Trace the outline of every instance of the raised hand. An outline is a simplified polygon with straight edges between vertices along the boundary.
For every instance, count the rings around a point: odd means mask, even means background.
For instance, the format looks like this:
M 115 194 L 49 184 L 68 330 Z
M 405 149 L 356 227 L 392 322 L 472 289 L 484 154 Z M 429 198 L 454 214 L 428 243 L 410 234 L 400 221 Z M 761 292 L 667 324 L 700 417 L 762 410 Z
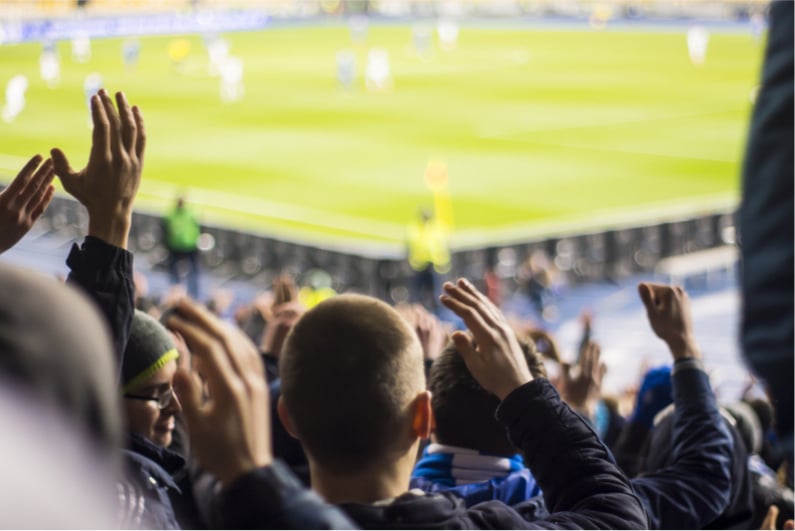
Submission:
M 271 463 L 273 459 L 271 445 L 269 396 L 261 358 L 256 348 L 242 331 L 220 320 L 198 304 L 185 299 L 176 304 L 176 312 L 167 321 L 167 325 L 183 337 L 191 351 L 193 372 L 180 368 L 175 375 L 174 384 L 187 423 L 192 449 L 200 465 L 212 473 L 226 486 L 244 474 Z M 198 373 L 207 383 L 207 394 L 205 398 L 203 385 Z
M 696 344 L 693 332 L 689 298 L 686 292 L 680 287 L 649 283 L 639 283 L 638 290 L 642 301 L 646 309 L 649 322 L 656 335 L 666 342 L 675 360 L 690 357 L 700 358 L 701 356 Z
M 87 165 L 80 172 L 72 169 L 65 154 L 58 148 L 51 150 L 56 172 L 66 190 L 87 208 L 89 216 L 89 234 L 126 249 L 134 199 L 140 183 L 146 140 L 142 114 L 136 106 L 130 107 L 123 93 L 116 92 L 117 112 L 107 92 L 102 88 L 91 100 L 93 127 L 92 147 Z
M 461 354 L 471 374 L 483 388 L 494 394 L 502 400 L 515 389 L 533 379 L 521 348 L 514 332 L 500 310 L 481 293 L 466 279 L 459 279 L 455 285 L 449 282 L 444 284 L 445 293 L 440 298 L 441 302 L 463 320 L 470 331 L 471 335 L 460 331 L 454 332 L 452 338 L 457 349 Z
M 292 300 L 273 307 L 272 313 L 272 317 L 267 323 L 261 344 L 261 351 L 278 358 L 280 355 L 287 336 L 295 323 L 306 311 L 306 307 L 296 300 Z
M 447 341 L 447 333 L 438 318 L 432 314 L 420 304 L 400 304 L 395 308 L 409 324 L 416 333 L 422 347 L 425 360 L 432 360 L 436 359 L 443 349 Z
M 41 164 L 42 159 L 41 155 L 35 155 L 22 169 L 14 179 L 0 194 L 0 254 L 11 248 L 28 232 L 50 203 L 55 189 L 51 184 L 54 177 L 53 164 L 52 160 L 48 159 Z
M 568 363 L 562 363 L 562 372 L 560 384 L 560 392 L 563 399 L 573 408 L 590 415 L 595 402 L 600 398 L 602 382 L 606 369 L 605 364 L 599 362 L 601 353 L 599 345 L 593 341 L 589 341 L 583 347 L 576 372 Z

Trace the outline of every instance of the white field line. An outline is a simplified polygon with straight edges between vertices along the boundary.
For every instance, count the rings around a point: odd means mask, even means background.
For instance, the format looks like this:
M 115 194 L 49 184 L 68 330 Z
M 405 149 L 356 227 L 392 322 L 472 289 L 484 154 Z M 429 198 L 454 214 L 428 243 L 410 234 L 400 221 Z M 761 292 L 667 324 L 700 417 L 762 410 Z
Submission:
M 405 225 L 354 216 L 292 204 L 190 186 L 188 196 L 190 204 L 217 212 L 241 213 L 262 221 L 235 227 L 270 237 L 282 237 L 325 248 L 354 251 L 366 256 L 381 257 L 398 257 L 403 255 Z M 518 222 L 495 228 L 479 228 L 456 230 L 450 239 L 454 250 L 463 250 L 488 245 L 520 243 L 527 240 L 603 230 L 641 223 L 651 223 L 732 209 L 738 204 L 736 194 L 727 193 L 630 207 L 606 209 L 551 221 Z M 139 195 L 139 210 L 157 215 L 167 205 L 172 203 L 182 185 L 144 178 Z M 0 153 L 0 172 L 16 173 L 28 159 Z M 269 225 L 268 220 L 295 222 L 311 228 L 295 228 Z M 361 236 L 346 236 L 322 234 L 323 229 L 336 229 Z

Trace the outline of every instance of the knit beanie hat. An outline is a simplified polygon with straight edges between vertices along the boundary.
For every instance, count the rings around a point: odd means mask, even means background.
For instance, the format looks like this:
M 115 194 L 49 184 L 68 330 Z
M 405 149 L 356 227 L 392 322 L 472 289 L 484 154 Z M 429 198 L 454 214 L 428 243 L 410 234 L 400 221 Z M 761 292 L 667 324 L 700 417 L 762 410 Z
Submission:
M 130 336 L 124 354 L 122 365 L 122 372 L 123 392 L 128 392 L 169 362 L 178 358 L 178 352 L 167 330 L 154 318 L 139 310 L 135 310 L 130 331 Z

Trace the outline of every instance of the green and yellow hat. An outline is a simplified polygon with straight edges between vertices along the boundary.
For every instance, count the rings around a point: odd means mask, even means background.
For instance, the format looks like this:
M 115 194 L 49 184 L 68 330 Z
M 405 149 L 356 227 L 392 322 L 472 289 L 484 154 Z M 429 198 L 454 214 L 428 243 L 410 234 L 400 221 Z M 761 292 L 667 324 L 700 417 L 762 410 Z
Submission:
M 139 310 L 135 310 L 132 322 L 129 339 L 125 350 L 122 365 L 122 392 L 126 393 L 130 391 L 157 371 L 170 361 L 178 359 L 179 354 L 168 332 L 159 321 Z

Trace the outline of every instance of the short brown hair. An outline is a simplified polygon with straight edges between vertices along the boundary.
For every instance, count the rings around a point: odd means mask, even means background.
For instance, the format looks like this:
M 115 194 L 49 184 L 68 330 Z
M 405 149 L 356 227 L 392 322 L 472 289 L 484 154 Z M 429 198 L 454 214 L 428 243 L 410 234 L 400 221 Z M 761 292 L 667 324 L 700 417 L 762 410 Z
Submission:
M 393 448 L 396 442 L 405 438 L 410 412 L 408 407 L 425 386 L 422 351 L 415 334 L 395 310 L 377 299 L 360 295 L 341 295 L 322 302 L 299 319 L 288 337 L 280 363 L 282 397 L 294 428 L 308 454 L 318 463 L 332 472 L 351 473 L 363 470 L 382 461 Z
M 497 455 L 510 455 L 517 452 L 506 437 L 504 428 L 495 420 L 494 413 L 500 402 L 498 398 L 481 387 L 470 373 L 463 359 L 451 341 L 434 362 L 429 374 L 429 389 L 432 394 L 432 406 L 436 423 L 435 433 L 438 443 L 478 450 Z M 519 339 L 527 363 L 534 378 L 547 377 L 541 356 L 536 350 L 532 341 Z

